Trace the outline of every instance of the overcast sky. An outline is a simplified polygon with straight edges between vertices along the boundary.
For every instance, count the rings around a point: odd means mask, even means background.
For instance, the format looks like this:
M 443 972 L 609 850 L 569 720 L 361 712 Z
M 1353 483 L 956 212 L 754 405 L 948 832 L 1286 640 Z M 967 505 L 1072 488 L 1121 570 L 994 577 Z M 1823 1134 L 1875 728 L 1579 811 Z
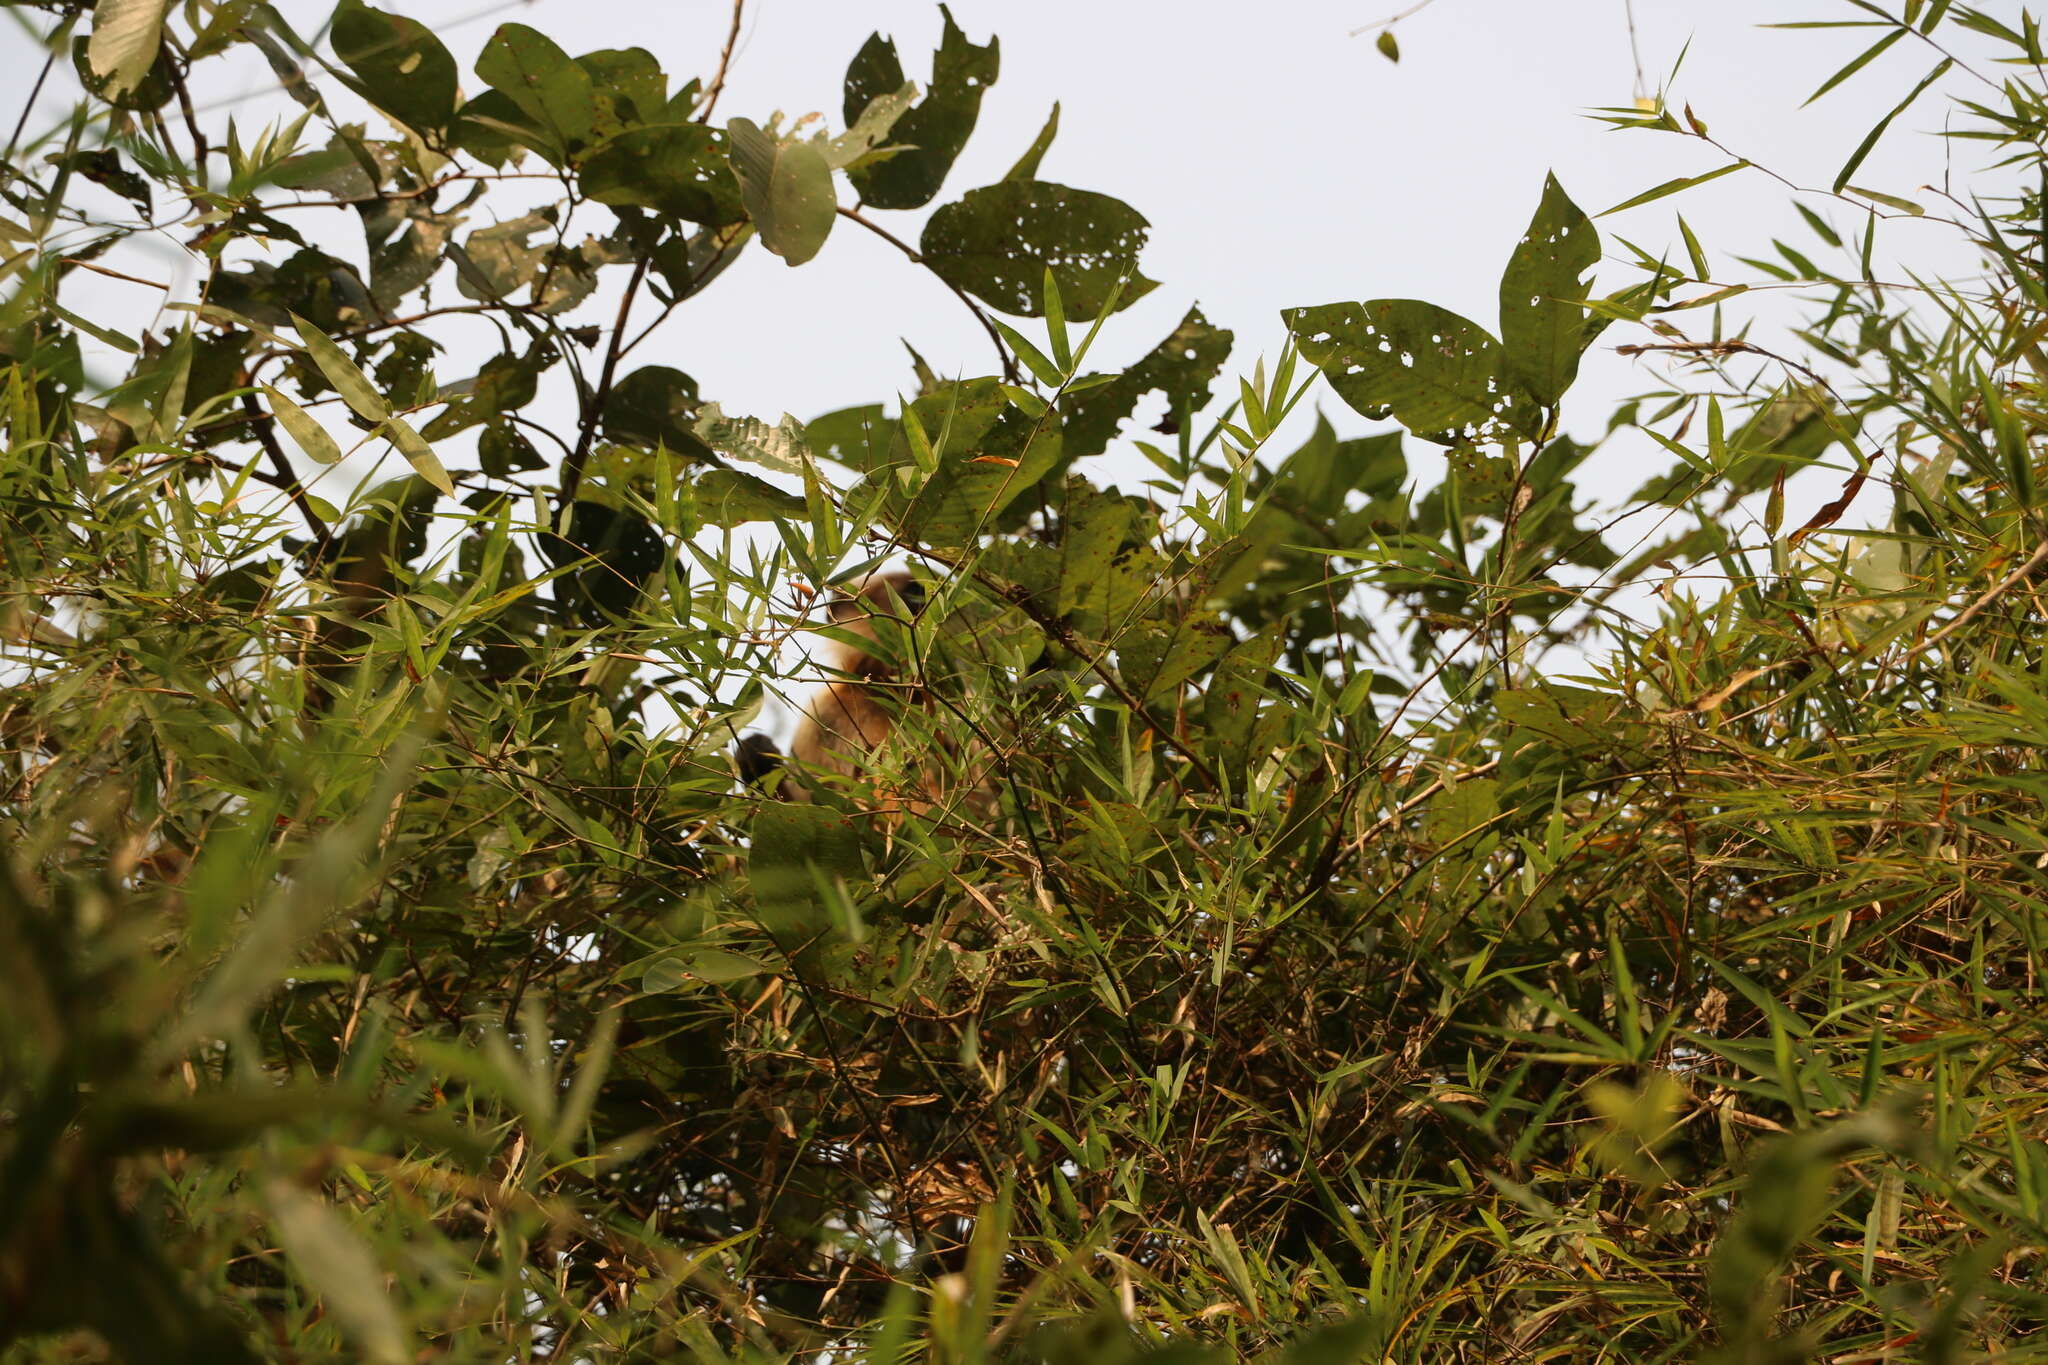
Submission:
M 1694 139 L 1607 129 L 1584 113 L 1662 87 L 1685 50 L 1673 103 L 1689 103 L 1723 143 L 1803 184 L 1826 185 L 1870 125 L 1926 70 L 1931 54 L 1906 42 L 1812 108 L 1800 102 L 1870 36 L 1856 31 L 1763 31 L 1763 22 L 1855 16 L 1847 0 L 1634 0 L 1633 28 L 1624 0 L 1436 0 L 1397 25 L 1404 60 L 1392 65 L 1356 30 L 1399 7 L 1363 0 L 1159 4 L 1112 0 L 955 0 L 951 10 L 972 39 L 1002 38 L 1001 75 L 940 201 L 1002 175 L 1060 101 L 1062 130 L 1040 172 L 1044 178 L 1125 198 L 1154 225 L 1142 268 L 1162 286 L 1110 324 L 1094 359 L 1107 367 L 1134 359 L 1165 335 L 1192 301 L 1238 335 L 1237 369 L 1279 348 L 1282 307 L 1382 296 L 1425 297 L 1493 327 L 1498 272 L 1535 205 L 1547 169 L 1593 214 L 1673 176 L 1706 172 L 1726 159 Z M 756 248 L 634 357 L 681 367 L 730 412 L 807 417 L 851 403 L 887 398 L 914 385 L 899 337 L 908 339 L 941 370 L 974 375 L 993 368 L 988 340 L 948 290 L 882 242 L 842 222 L 818 259 L 796 270 Z M 923 84 L 941 27 L 937 5 L 920 0 L 748 0 L 721 116 L 822 111 L 837 128 L 845 65 L 873 29 L 895 36 L 909 76 Z M 403 8 L 435 26 L 466 71 L 496 24 L 512 18 L 546 30 L 570 50 L 637 45 L 650 49 L 676 81 L 713 69 L 733 11 L 729 0 L 526 0 L 480 7 L 476 0 L 417 0 Z M 1680 258 L 1673 209 L 1681 209 L 1729 279 L 1753 277 L 1730 254 L 1766 254 L 1773 235 L 1815 249 L 1777 181 L 1747 171 L 1686 195 L 1600 220 L 1601 231 Z M 1910 197 L 1949 174 L 1950 144 L 1935 136 L 1945 105 L 1932 95 L 1899 122 L 1856 177 L 1859 183 Z M 1566 404 L 1567 425 L 1584 436 L 1601 431 L 1614 398 L 1656 385 L 1655 375 L 1611 353 L 1611 332 Z M 1970 267 L 1951 230 L 1903 220 L 1885 229 L 1887 247 L 1928 274 Z M 248 67 L 207 117 L 260 125 L 280 104 L 263 67 Z M 302 32 L 318 31 L 328 5 L 280 0 Z M 1313 396 L 1347 435 L 1369 425 L 1322 390 Z M 339 213 L 326 243 L 359 260 L 361 239 Z M 610 324 L 616 279 L 577 318 Z M 24 74 L 33 58 L 16 32 L 0 69 Z M 924 212 L 876 215 L 914 241 Z M 1845 229 L 1859 221 L 1844 205 L 1807 201 Z M 60 79 L 44 101 L 54 116 L 72 97 Z M 1611 493 L 1634 485 L 1638 472 L 1616 467 Z M 1116 468 L 1141 475 L 1150 468 L 1131 457 Z M 1610 287 L 1632 277 L 1610 266 Z
M 1660 88 L 1685 53 L 1673 90 L 1727 146 L 1804 184 L 1826 186 L 1867 129 L 1928 68 L 1932 54 L 1906 42 L 1811 108 L 1800 103 L 1871 36 L 1859 31 L 1764 31 L 1762 23 L 1856 16 L 1845 0 L 1635 0 L 1633 44 L 1624 0 L 1438 0 L 1397 25 L 1403 61 L 1389 64 L 1357 30 L 1405 6 L 1366 0 L 1156 4 L 1114 0 L 957 0 L 951 11 L 972 39 L 1002 38 L 1002 72 L 941 200 L 1002 175 L 1060 101 L 1062 131 L 1040 170 L 1044 178 L 1125 198 L 1154 224 L 1144 268 L 1162 287 L 1114 321 L 1098 354 L 1103 364 L 1132 359 L 1167 333 L 1191 301 L 1238 334 L 1237 366 L 1279 348 L 1281 307 L 1380 296 L 1425 297 L 1493 326 L 1498 273 L 1534 207 L 1547 169 L 1593 214 L 1664 180 L 1724 164 L 1712 147 L 1675 136 L 1613 131 L 1584 114 Z M 901 335 L 942 368 L 977 374 L 991 367 L 987 340 L 946 288 L 865 233 L 837 230 L 818 259 L 797 270 L 755 250 L 645 350 L 689 372 L 731 411 L 805 417 L 911 386 Z M 722 110 L 728 115 L 823 110 L 837 127 L 844 67 L 872 30 L 895 37 L 909 76 L 922 82 L 941 28 L 937 5 L 918 0 L 749 0 Z M 534 0 L 443 30 L 464 62 L 505 17 L 555 33 L 572 52 L 595 45 L 645 45 L 677 76 L 712 68 L 732 14 L 728 1 Z M 1599 223 L 1654 252 L 1680 250 L 1673 212 L 1680 208 L 1729 278 L 1752 278 L 1729 254 L 1767 255 L 1773 235 L 1815 249 L 1778 183 L 1752 171 Z M 1935 135 L 1944 106 L 1932 97 L 1900 121 L 1857 176 L 1857 182 L 1907 196 L 1947 173 L 1950 145 Z M 1656 384 L 1636 364 L 1603 352 L 1568 402 L 1567 423 L 1587 436 L 1601 430 L 1613 399 Z M 1881 238 L 1926 271 L 1969 267 L 1949 230 L 1901 221 Z M 1347 434 L 1369 426 L 1326 392 L 1313 395 Z M 913 241 L 924 212 L 879 215 Z M 473 0 L 433 0 L 430 13 L 473 16 Z M 1814 197 L 1810 205 L 1846 228 L 1857 215 Z

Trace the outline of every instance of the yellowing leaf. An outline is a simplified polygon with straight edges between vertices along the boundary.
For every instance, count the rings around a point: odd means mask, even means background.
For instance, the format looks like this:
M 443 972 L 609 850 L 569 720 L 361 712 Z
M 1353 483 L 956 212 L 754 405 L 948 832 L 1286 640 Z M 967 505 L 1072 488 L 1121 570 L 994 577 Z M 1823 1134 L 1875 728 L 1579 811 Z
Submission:
M 279 425 L 283 426 L 292 439 L 309 457 L 322 464 L 335 464 L 344 457 L 338 444 L 322 425 L 294 401 L 273 387 L 264 384 L 262 390 Z
M 170 0 L 99 0 L 94 11 L 94 22 L 88 45 L 88 59 L 93 75 L 108 78 L 104 93 L 111 99 L 137 87 L 152 65 L 160 48 L 163 19 Z
M 365 374 L 323 331 L 296 314 L 292 314 L 292 321 L 308 353 L 322 373 L 334 386 L 351 409 L 368 421 L 382 421 L 390 415 L 390 408 Z
M 454 491 L 450 476 L 428 442 L 411 426 L 401 418 L 393 416 L 385 420 L 384 429 L 389 438 L 411 464 L 420 476 L 443 493 L 452 496 Z

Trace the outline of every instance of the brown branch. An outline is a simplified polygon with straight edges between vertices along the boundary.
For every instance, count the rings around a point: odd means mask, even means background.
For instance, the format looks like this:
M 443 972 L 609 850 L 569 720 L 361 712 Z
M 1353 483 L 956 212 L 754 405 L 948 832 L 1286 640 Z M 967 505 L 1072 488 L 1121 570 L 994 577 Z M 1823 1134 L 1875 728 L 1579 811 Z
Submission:
M 1000 335 L 983 309 L 964 290 L 933 271 L 934 275 L 942 280 L 973 314 L 987 333 L 1001 360 L 1006 381 L 1019 382 L 1019 372 Z M 921 252 L 880 225 L 867 218 L 857 209 L 842 207 L 837 208 L 837 213 L 857 223 L 897 248 L 914 264 L 925 265 Z
M 276 439 L 274 429 L 275 419 L 261 408 L 252 393 L 244 392 L 240 399 L 249 419 L 252 432 L 271 462 L 279 480 L 278 485 L 305 519 L 316 540 L 313 554 L 316 559 L 333 538 L 333 530 L 312 507 L 308 493 Z
M 643 250 L 636 261 L 633 273 L 622 296 L 616 320 L 596 385 L 579 427 L 577 443 L 564 465 L 559 502 L 564 508 L 572 502 L 580 485 L 598 424 L 609 396 L 618 362 L 623 350 L 626 328 L 632 306 L 650 265 L 651 256 Z
M 730 26 L 713 80 L 707 90 L 704 105 L 694 120 L 701 124 L 707 124 L 724 88 L 741 29 L 745 0 L 734 0 Z
M 2048 559 L 2048 540 L 2043 540 L 2030 557 L 1969 605 L 1953 620 L 1907 652 L 1906 658 L 1915 657 L 1933 648 L 1973 619 L 1998 598 Z

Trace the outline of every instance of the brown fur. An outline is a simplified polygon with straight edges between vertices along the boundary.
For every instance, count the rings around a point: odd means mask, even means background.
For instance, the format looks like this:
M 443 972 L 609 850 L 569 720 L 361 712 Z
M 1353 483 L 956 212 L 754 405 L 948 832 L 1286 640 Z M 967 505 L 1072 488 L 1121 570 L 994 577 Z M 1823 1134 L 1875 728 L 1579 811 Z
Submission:
M 906 700 L 893 663 L 881 655 L 835 639 L 820 653 L 819 662 L 835 676 L 806 698 L 791 746 L 791 757 L 805 767 L 847 775 L 856 772 L 862 758 L 883 745 L 894 727 L 892 704 Z M 907 625 L 913 613 L 908 603 L 914 581 L 908 573 L 896 572 L 871 576 L 855 594 L 836 594 L 829 608 L 831 623 L 868 641 L 877 641 L 876 618 L 894 617 Z
M 885 753 L 904 709 L 923 706 L 930 700 L 920 683 L 905 679 L 891 650 L 907 644 L 907 629 L 924 603 L 923 585 L 906 572 L 873 575 L 856 592 L 836 594 L 830 606 L 831 622 L 843 632 L 880 646 L 870 651 L 843 639 L 830 641 L 819 659 L 835 675 L 806 698 L 790 748 L 799 785 L 806 771 L 871 782 L 874 789 L 857 801 L 880 814 L 927 813 L 938 807 L 979 820 L 993 819 L 998 809 L 993 759 L 980 744 L 971 744 L 965 756 L 948 746 L 933 754 Z M 877 623 L 892 619 L 904 629 L 877 631 Z M 960 772 L 965 757 L 968 774 Z

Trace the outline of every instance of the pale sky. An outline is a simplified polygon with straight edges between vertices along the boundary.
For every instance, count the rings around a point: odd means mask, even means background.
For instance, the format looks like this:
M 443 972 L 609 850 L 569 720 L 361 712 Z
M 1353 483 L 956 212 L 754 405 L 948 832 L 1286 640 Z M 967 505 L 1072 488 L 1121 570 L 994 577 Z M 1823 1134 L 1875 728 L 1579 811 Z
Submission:
M 1640 87 L 1659 88 L 1690 44 L 1673 89 L 1729 148 L 1806 185 L 1825 186 L 1867 129 L 1932 63 L 1926 48 L 1902 42 L 1846 86 L 1804 111 L 1800 101 L 1870 39 L 1866 31 L 1765 32 L 1762 22 L 1855 17 L 1848 0 L 1634 0 L 1634 49 L 1624 0 L 1436 0 L 1397 25 L 1404 60 L 1393 65 L 1351 32 L 1399 8 L 1378 0 L 1279 0 L 1275 3 L 955 0 L 952 13 L 974 41 L 1002 37 L 1002 73 L 938 202 L 1001 176 L 1036 133 L 1055 99 L 1064 113 L 1041 177 L 1125 198 L 1154 225 L 1142 268 L 1162 286 L 1109 324 L 1093 360 L 1106 368 L 1133 361 L 1165 335 L 1192 302 L 1239 338 L 1225 381 L 1280 346 L 1282 307 L 1385 296 L 1424 297 L 1494 327 L 1497 277 L 1551 170 L 1586 211 L 1597 213 L 1661 181 L 1723 165 L 1724 156 L 1691 138 L 1607 129 L 1583 114 L 1592 105 L 1628 105 Z M 756 247 L 633 358 L 682 368 L 730 412 L 805 418 L 851 403 L 889 399 L 914 385 L 900 336 L 944 371 L 975 375 L 993 369 L 988 340 L 945 286 L 852 224 L 840 222 L 818 259 L 796 270 Z M 940 29 L 937 5 L 921 0 L 749 0 L 720 117 L 823 111 L 837 129 L 844 67 L 872 29 L 895 36 L 908 76 L 923 84 Z M 651 49 L 676 82 L 713 69 L 732 14 L 730 1 L 419 0 L 404 8 L 437 27 L 465 72 L 497 23 L 517 19 L 550 33 L 570 51 L 636 45 Z M 1753 170 L 1598 222 L 1614 259 L 1613 233 L 1681 260 L 1673 211 L 1682 209 L 1726 279 L 1753 278 L 1731 254 L 1768 255 L 1773 235 L 1815 252 L 1781 185 Z M 1919 187 L 1947 175 L 1950 144 L 1932 135 L 1946 109 L 1933 93 L 1895 124 L 1856 182 L 1936 205 Z M 1655 374 L 1610 353 L 1620 329 L 1605 336 L 1566 404 L 1566 425 L 1584 437 L 1600 432 L 1615 398 L 1657 385 Z M 232 112 L 245 130 L 290 109 L 260 63 L 209 78 L 201 92 L 216 127 Z M 1966 271 L 1973 262 L 1949 228 L 1898 220 L 1880 240 L 1926 273 Z M 1650 455 L 1640 446 L 1609 456 L 1610 497 L 1635 486 Z M 348 215 L 335 213 L 322 245 L 360 261 L 361 239 Z M 21 76 L 35 65 L 17 30 L 0 39 L 0 68 Z M 610 325 L 623 271 L 573 318 Z M 1325 390 L 1311 394 L 1345 435 L 1370 427 Z M 318 30 L 327 4 L 282 0 L 303 33 Z M 1849 207 L 1813 196 L 1806 202 L 1846 231 L 1862 221 Z M 48 117 L 66 110 L 73 89 L 61 68 L 43 104 Z M 926 210 L 874 215 L 914 242 Z M 528 415 L 568 420 L 567 404 L 546 399 Z M 1142 478 L 1149 465 L 1111 453 L 1118 474 Z M 1955 170 L 1962 180 L 1983 154 L 1967 146 Z M 65 295 L 76 308 L 96 282 L 79 281 Z M 1634 277 L 1610 265 L 1602 275 L 1609 288 Z M 1411 441 L 1411 460 L 1426 470 L 1428 449 Z

